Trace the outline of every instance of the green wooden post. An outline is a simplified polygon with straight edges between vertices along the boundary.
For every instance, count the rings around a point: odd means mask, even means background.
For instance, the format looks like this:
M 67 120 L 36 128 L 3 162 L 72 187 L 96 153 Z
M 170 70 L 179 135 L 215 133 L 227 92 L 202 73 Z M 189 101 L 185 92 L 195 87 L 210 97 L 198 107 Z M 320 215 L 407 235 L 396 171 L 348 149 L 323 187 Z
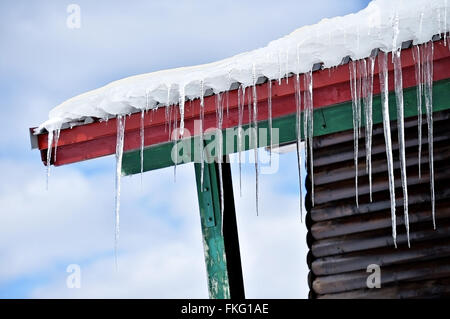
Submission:
M 244 298 L 244 291 L 240 257 L 233 194 L 232 190 L 230 165 L 228 163 L 218 164 L 204 163 L 203 190 L 201 186 L 201 163 L 195 163 L 195 167 L 199 205 L 205 257 L 208 279 L 208 285 L 209 295 L 211 299 L 217 299 Z M 218 167 L 217 165 L 222 165 L 222 171 L 224 191 L 224 225 L 222 234 L 222 221 L 220 203 L 220 193 Z

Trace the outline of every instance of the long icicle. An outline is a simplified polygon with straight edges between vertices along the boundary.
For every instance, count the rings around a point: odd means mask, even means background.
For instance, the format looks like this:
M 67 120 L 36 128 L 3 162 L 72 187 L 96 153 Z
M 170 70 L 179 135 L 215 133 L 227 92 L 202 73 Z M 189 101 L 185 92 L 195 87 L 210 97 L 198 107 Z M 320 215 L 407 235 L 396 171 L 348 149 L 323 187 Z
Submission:
M 178 161 L 179 152 L 178 145 L 179 134 L 178 127 L 178 118 L 177 109 L 174 105 L 173 110 L 174 113 L 173 118 L 173 128 L 172 132 L 173 138 L 173 144 L 175 148 L 176 152 L 175 153 L 174 174 L 174 182 L 176 182 L 176 177 Z
M 359 207 L 358 192 L 358 161 L 359 127 L 359 108 L 358 110 L 359 104 L 358 99 L 359 99 L 357 87 L 357 66 L 356 62 L 352 61 L 349 65 L 350 71 L 350 84 L 352 100 L 353 125 L 354 145 L 354 154 L 355 176 L 355 194 L 356 206 Z
M 301 153 L 301 102 L 300 79 L 300 76 L 297 72 L 295 79 L 295 91 L 296 113 L 296 129 L 297 139 L 296 143 L 297 159 L 298 172 L 299 182 L 299 204 L 300 216 L 301 222 L 303 219 L 303 203 L 302 184 L 302 180 L 301 164 L 302 160 Z
M 252 89 L 253 95 L 252 93 L 253 105 L 253 129 L 252 129 L 254 136 L 254 146 L 255 168 L 255 185 L 256 215 L 259 216 L 259 176 L 258 153 L 258 124 L 257 119 L 258 115 L 257 108 L 257 97 L 256 82 L 257 82 L 255 65 L 253 63 L 253 85 Z
M 118 255 L 117 257 L 118 249 L 118 243 L 120 231 L 120 201 L 121 187 L 122 165 L 123 150 L 124 144 L 125 126 L 126 116 L 118 115 L 117 118 L 117 130 L 116 153 L 115 155 L 116 159 L 116 168 L 115 187 L 116 191 L 115 198 L 115 235 L 114 252 L 116 269 L 118 269 Z
M 272 148 L 273 144 L 272 127 L 272 82 L 269 78 L 268 83 L 268 117 L 269 135 L 270 147 L 269 147 L 270 165 L 272 162 Z
M 419 45 L 415 45 L 412 50 L 415 63 L 415 69 L 416 91 L 417 108 L 418 120 L 418 168 L 419 180 L 421 177 L 421 166 L 422 144 L 422 87 L 423 87 L 422 83 L 423 79 L 422 63 L 422 47 Z
M 49 188 L 50 169 L 51 165 L 51 161 L 52 149 L 54 137 L 54 132 L 55 131 L 51 130 L 49 131 L 48 132 L 48 146 L 47 150 L 46 175 L 46 190 L 50 189 Z
M 169 139 L 170 137 L 170 128 L 171 124 L 170 119 L 171 121 L 170 114 L 171 116 L 170 109 L 170 98 L 171 84 L 168 88 L 167 93 L 167 101 L 165 111 L 165 119 L 166 123 L 165 124 L 165 128 L 166 132 L 169 131 Z
M 401 174 L 401 178 L 403 195 L 404 217 L 404 223 L 406 228 L 408 247 L 410 247 L 409 221 L 408 206 L 408 187 L 407 183 L 405 139 L 404 124 L 404 111 L 403 88 L 402 74 L 401 57 L 401 49 L 397 49 L 392 52 L 392 55 L 394 67 L 394 74 L 395 90 L 397 110 L 397 123 L 398 133 L 399 151 Z
M 144 132 L 144 124 L 145 114 L 145 110 L 141 110 L 140 129 L 140 167 L 141 165 L 140 170 L 141 186 L 141 188 L 143 184 L 143 180 L 144 162 Z
M 242 127 L 243 115 L 245 103 L 245 87 L 241 85 L 240 86 L 238 92 L 238 145 L 238 149 L 239 175 L 240 197 L 242 197 L 242 148 L 243 150 L 242 143 Z
M 55 147 L 53 159 L 54 163 L 56 163 L 57 157 L 57 152 L 58 146 L 60 135 L 61 129 L 57 129 L 55 132 L 54 142 L 55 146 L 54 149 Z
M 179 93 L 179 102 L 180 120 L 180 135 L 182 139 L 184 135 L 184 122 L 185 104 L 185 99 L 186 101 L 185 92 L 185 87 L 183 86 L 181 86 Z
M 224 209 L 223 177 L 222 173 L 223 151 L 223 138 L 222 134 L 223 112 L 223 97 L 221 92 L 216 95 L 216 112 L 218 136 L 216 134 L 216 138 L 218 138 L 218 143 L 216 143 L 217 151 L 217 156 L 219 175 L 220 198 L 221 220 L 221 230 L 223 235 Z
M 432 92 L 433 88 L 433 62 L 434 46 L 432 41 L 425 44 L 424 76 L 425 80 L 424 90 L 427 122 L 428 134 L 428 143 L 429 165 L 430 187 L 432 207 L 432 212 L 433 226 L 436 230 L 435 207 L 435 196 L 434 173 L 434 147 L 433 142 L 434 138 L 433 133 L 433 102 L 432 98 L 433 96 Z
M 307 92 L 307 99 L 305 100 L 305 104 L 307 107 L 308 119 L 307 123 L 308 133 L 308 145 L 309 149 L 308 153 L 309 159 L 310 178 L 311 182 L 311 203 L 314 208 L 314 174 L 313 151 L 313 129 L 314 125 L 313 118 L 314 120 L 313 111 L 314 108 L 313 103 L 313 82 L 312 71 L 305 73 L 306 84 L 305 87 L 305 92 Z
M 374 74 L 375 56 L 370 56 L 367 67 L 366 91 L 365 95 L 366 99 L 365 101 L 366 117 L 366 164 L 369 178 L 369 182 L 370 202 L 372 202 L 372 148 L 373 126 L 373 80 Z
M 201 166 L 201 189 L 203 192 L 204 174 L 204 123 L 204 82 L 202 79 L 201 83 L 200 102 L 200 136 L 199 147 Z
M 305 155 L 305 164 L 307 168 L 308 162 L 308 155 L 309 155 L 307 142 L 308 138 L 308 122 L 309 114 L 307 108 L 307 91 L 306 74 L 304 74 L 304 96 L 303 119 L 303 132 L 305 145 L 304 149 Z
M 391 133 L 388 95 L 389 97 L 387 59 L 387 53 L 381 51 L 378 56 L 378 60 L 380 73 L 379 75 L 381 95 L 381 100 L 383 123 L 386 152 L 388 171 L 389 185 L 391 208 L 392 238 L 393 237 L 394 246 L 397 247 L 396 219 L 395 182 L 394 176 L 393 157 Z

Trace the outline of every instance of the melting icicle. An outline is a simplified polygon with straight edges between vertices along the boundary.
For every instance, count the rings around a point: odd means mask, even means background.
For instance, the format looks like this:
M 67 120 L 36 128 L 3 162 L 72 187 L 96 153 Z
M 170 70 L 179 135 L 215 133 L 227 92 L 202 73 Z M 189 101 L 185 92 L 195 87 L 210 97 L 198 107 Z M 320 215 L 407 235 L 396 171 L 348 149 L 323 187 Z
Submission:
M 179 96 L 180 94 L 179 100 L 180 118 L 180 131 L 179 131 L 181 138 L 184 136 L 184 119 L 185 101 L 186 97 L 185 96 L 185 88 L 183 85 L 180 89 Z
M 238 153 L 239 159 L 239 175 L 240 195 L 242 198 L 242 151 L 243 147 L 242 142 L 242 127 L 243 115 L 245 103 L 245 87 L 241 85 L 240 86 L 238 92 L 238 149 L 239 155 Z
M 303 203 L 302 184 L 301 161 L 302 161 L 301 154 L 301 148 L 300 150 L 301 142 L 301 101 L 300 80 L 300 76 L 297 72 L 295 79 L 296 79 L 295 84 L 295 90 L 296 112 L 296 129 L 297 139 L 296 144 L 297 158 L 299 183 L 299 187 L 300 191 L 299 198 L 300 219 L 303 220 Z
M 282 52 L 278 51 L 278 85 L 281 85 L 282 75 L 281 56 L 280 58 L 281 53 Z
M 203 192 L 204 172 L 204 127 L 203 129 L 204 121 L 204 82 L 202 79 L 201 83 L 200 102 L 200 143 L 199 147 L 201 166 L 201 189 Z
M 165 119 L 166 123 L 165 124 L 165 129 L 167 133 L 167 129 L 169 126 L 169 139 L 170 137 L 170 102 L 170 98 L 171 84 L 168 88 L 167 93 L 167 104 L 165 110 Z
M 228 90 L 226 92 L 226 107 L 227 119 L 229 116 L 229 91 L 231 88 L 232 82 L 231 75 L 231 71 L 228 71 Z
M 307 115 L 308 113 L 307 120 L 307 138 L 309 151 L 308 152 L 308 161 L 310 170 L 311 190 L 311 198 L 312 206 L 314 206 L 314 174 L 313 165 L 314 167 L 313 160 L 313 84 L 312 71 L 305 73 L 305 100 L 304 102 Z
M 258 125 L 257 118 L 258 114 L 257 109 L 257 97 L 256 82 L 257 82 L 255 65 L 253 63 L 253 85 L 252 89 L 253 95 L 252 93 L 253 103 L 253 122 L 254 146 L 255 168 L 255 184 L 256 188 L 255 193 L 256 207 L 256 211 L 257 217 L 259 214 L 259 176 L 258 153 Z
M 357 67 L 356 62 L 352 61 L 349 65 L 350 71 L 350 82 L 352 101 L 353 124 L 354 138 L 354 154 L 355 176 L 355 192 L 356 206 L 359 207 L 358 192 L 358 158 L 359 136 L 360 116 L 359 103 L 359 99 L 357 87 Z
M 357 74 L 356 83 L 357 87 L 357 91 L 356 95 L 357 99 L 356 98 L 357 106 L 357 110 L 358 130 L 358 136 L 361 136 L 361 126 L 362 122 L 361 117 L 361 111 L 362 107 L 361 103 L 362 91 L 362 78 L 361 73 L 362 75 L 362 69 L 361 60 L 360 60 L 356 62 L 357 71 L 356 69 Z
M 269 78 L 268 83 L 268 118 L 269 134 L 270 144 L 269 151 L 270 165 L 272 162 L 272 148 L 273 144 L 272 127 L 272 82 Z
M 60 131 L 62 130 L 58 129 L 55 131 L 55 135 L 54 139 L 55 139 L 54 145 L 55 143 L 54 159 L 54 163 L 56 163 L 57 157 L 57 152 L 60 135 Z
M 363 94 L 364 98 L 363 100 L 365 112 L 365 122 L 366 162 L 366 171 L 369 177 L 369 184 L 370 202 L 372 202 L 372 159 L 371 161 L 372 153 L 373 113 L 373 81 L 374 71 L 375 57 L 370 55 L 368 65 L 366 60 L 364 60 L 363 67 L 363 73 L 364 77 L 363 82 Z
M 421 165 L 422 143 L 422 87 L 423 73 L 421 65 L 422 65 L 422 49 L 420 45 L 418 45 L 413 47 L 413 56 L 415 63 L 415 71 L 416 89 L 417 103 L 418 125 L 418 170 L 419 178 L 421 178 Z
M 435 210 L 435 196 L 434 173 L 434 147 L 433 142 L 434 138 L 433 133 L 433 102 L 432 98 L 433 82 L 433 59 L 434 49 L 433 42 L 431 41 L 426 43 L 424 48 L 425 52 L 424 67 L 424 78 L 425 82 L 424 87 L 424 91 L 426 111 L 428 134 L 428 142 L 429 164 L 430 187 L 432 206 L 432 212 L 433 226 L 436 230 Z
M 223 151 L 223 138 L 222 134 L 223 114 L 223 97 L 221 92 L 216 95 L 216 113 L 218 133 L 215 138 L 218 138 L 218 143 L 216 143 L 217 151 L 217 156 L 219 175 L 220 196 L 221 218 L 221 229 L 223 234 L 224 209 L 224 203 L 223 182 L 222 173 Z
M 249 89 L 248 92 L 247 96 L 248 110 L 248 126 L 250 130 L 251 130 L 252 116 L 252 93 Z M 253 144 L 252 145 L 253 138 L 252 133 L 248 134 L 249 142 L 249 149 Z
M 308 164 L 308 155 L 309 155 L 307 142 L 308 140 L 308 122 L 309 114 L 307 108 L 307 92 L 306 73 L 304 76 L 304 102 L 303 121 L 303 130 L 305 145 L 304 150 L 305 148 L 305 163 Z
M 140 162 L 141 168 L 140 166 L 141 180 L 141 186 L 142 188 L 143 181 L 144 161 L 144 124 L 145 110 L 142 110 L 141 112 L 140 131 Z
M 393 50 L 392 55 L 394 67 L 394 76 L 397 111 L 397 124 L 398 130 L 399 152 L 400 160 L 401 176 L 403 196 L 404 214 L 404 221 L 407 235 L 408 247 L 410 247 L 409 226 L 408 203 L 408 195 L 407 176 L 406 167 L 404 125 L 404 111 L 403 88 L 402 76 L 401 57 L 401 51 L 402 50 L 398 49 L 394 51 Z
M 47 172 L 46 177 L 46 189 L 48 190 L 49 181 L 50 173 L 51 160 L 52 148 L 54 136 L 54 131 L 52 130 L 51 129 L 48 133 L 48 140 L 47 159 L 46 168 Z
M 395 184 L 393 162 L 393 157 L 391 133 L 390 122 L 389 110 L 388 91 L 388 80 L 387 57 L 387 53 L 383 52 L 380 52 L 378 60 L 380 73 L 379 80 L 380 80 L 381 100 L 383 122 L 384 134 L 386 149 L 386 153 L 388 169 L 389 189 L 390 194 L 391 210 L 392 234 L 393 240 L 395 247 L 397 247 L 396 236 L 396 215 L 395 208 L 396 210 L 395 193 Z
M 122 162 L 124 142 L 126 116 L 118 115 L 117 120 L 117 131 L 116 154 L 115 153 L 116 161 L 116 169 L 115 188 L 116 192 L 115 197 L 115 238 L 114 251 L 116 268 L 117 270 L 118 264 L 117 254 L 118 250 L 118 244 L 120 228 L 120 220 L 119 216 L 120 210 L 121 179 L 122 173 Z
M 174 116 L 173 131 L 173 144 L 176 149 L 175 155 L 174 172 L 174 182 L 176 182 L 176 173 L 178 161 L 178 157 L 179 153 L 177 142 L 178 143 L 179 134 L 178 127 L 177 108 L 175 107 L 173 107 Z

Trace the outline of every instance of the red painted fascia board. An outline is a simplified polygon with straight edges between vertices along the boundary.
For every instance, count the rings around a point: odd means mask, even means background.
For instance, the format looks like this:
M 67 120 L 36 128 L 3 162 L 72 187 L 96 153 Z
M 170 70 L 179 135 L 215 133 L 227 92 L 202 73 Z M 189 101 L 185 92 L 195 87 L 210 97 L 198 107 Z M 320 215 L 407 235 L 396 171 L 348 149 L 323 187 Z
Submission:
M 116 145 L 116 119 L 112 119 L 106 122 L 97 122 L 68 129 L 61 130 L 58 146 L 57 161 L 53 164 L 57 166 L 99 157 L 114 154 Z M 324 107 L 341 103 L 351 100 L 351 96 L 349 80 L 349 64 L 313 72 L 313 88 L 314 108 Z M 272 114 L 273 118 L 296 113 L 295 100 L 294 77 L 287 79 L 283 79 L 279 85 L 278 81 L 272 81 Z M 145 129 L 145 147 L 170 141 L 168 129 L 166 123 L 165 106 L 156 110 L 150 111 L 145 115 L 144 125 Z M 434 43 L 434 81 L 450 78 L 450 52 L 442 40 Z M 128 151 L 140 148 L 140 112 L 127 116 L 124 150 Z M 411 48 L 402 51 L 403 84 L 404 88 L 416 86 L 415 75 L 415 65 Z M 223 129 L 236 126 L 238 122 L 238 95 L 237 90 L 227 92 L 229 96 L 228 114 L 224 111 Z M 199 119 L 201 101 L 197 100 L 185 102 L 185 127 L 193 133 L 194 120 Z M 258 121 L 267 120 L 268 116 L 267 107 L 268 83 L 257 85 L 258 113 Z M 216 109 L 215 96 L 205 97 L 204 129 L 216 127 Z M 47 134 L 39 134 L 37 138 L 38 147 L 41 151 L 44 164 L 46 164 Z M 393 74 L 393 65 L 389 54 L 388 62 L 389 76 L 389 90 L 394 91 Z M 378 63 L 375 63 L 374 94 L 379 94 L 380 90 L 378 78 Z M 248 111 L 246 106 L 244 111 L 243 123 L 248 124 Z M 301 79 L 301 91 L 304 91 L 302 74 Z M 175 112 L 179 108 L 171 107 Z M 179 123 L 179 114 L 176 115 Z M 248 101 L 246 93 L 246 105 Z

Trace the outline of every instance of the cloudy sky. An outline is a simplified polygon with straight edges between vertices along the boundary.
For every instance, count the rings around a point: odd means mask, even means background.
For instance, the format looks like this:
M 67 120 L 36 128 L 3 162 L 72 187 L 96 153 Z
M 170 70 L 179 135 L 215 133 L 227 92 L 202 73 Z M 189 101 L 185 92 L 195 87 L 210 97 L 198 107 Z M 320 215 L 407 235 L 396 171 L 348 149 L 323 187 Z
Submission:
M 121 232 L 119 247 L 119 271 L 114 267 L 114 158 L 109 157 L 52 169 L 49 190 L 45 190 L 45 171 L 37 151 L 30 151 L 28 129 L 45 120 L 50 109 L 68 98 L 124 77 L 164 69 L 210 62 L 263 46 L 303 25 L 315 23 L 324 18 L 358 11 L 367 5 L 368 0 L 266 1 L 179 1 L 38 1 L 11 0 L 0 2 L 0 113 L 2 121 L 0 128 L 0 163 L 2 174 L 0 186 L 0 298 L 114 298 L 204 298 L 208 296 L 193 165 L 179 166 L 175 184 L 172 169 L 164 169 L 144 174 L 142 186 L 138 176 L 124 178 L 122 187 Z M 298 216 L 298 187 L 295 153 L 280 156 L 278 173 L 261 176 L 260 195 L 260 216 L 256 218 L 253 164 L 243 165 L 243 196 L 239 197 L 238 173 L 237 164 L 232 165 L 246 296 L 250 298 L 307 298 L 306 231 Z M 81 29 L 70 29 L 66 27 L 67 5 L 77 3 L 81 9 Z M 81 268 L 81 289 L 68 289 L 66 267 L 75 263 Z

